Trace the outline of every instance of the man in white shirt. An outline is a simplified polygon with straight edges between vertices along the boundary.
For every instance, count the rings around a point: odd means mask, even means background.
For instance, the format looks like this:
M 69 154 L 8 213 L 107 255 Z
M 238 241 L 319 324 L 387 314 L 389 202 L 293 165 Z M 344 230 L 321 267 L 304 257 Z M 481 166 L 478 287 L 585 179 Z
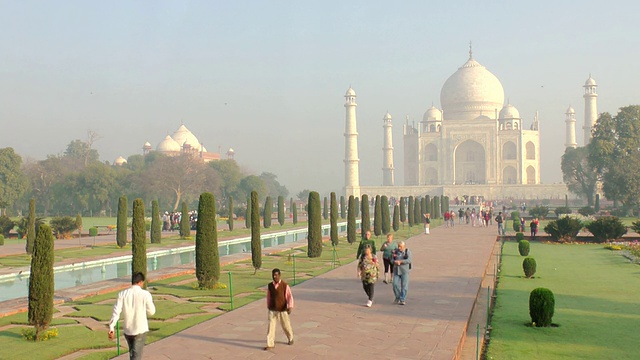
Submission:
M 123 331 L 128 344 L 130 357 L 131 360 L 137 360 L 142 359 L 142 353 L 146 338 L 146 334 L 149 330 L 148 326 L 147 317 L 155 314 L 155 306 L 151 295 L 148 291 L 143 289 L 145 278 L 144 273 L 138 272 L 133 275 L 131 287 L 120 292 L 113 308 L 112 317 L 109 324 L 109 339 L 115 339 L 114 331 L 116 324 L 120 317 L 121 311 L 124 317 L 123 326 Z

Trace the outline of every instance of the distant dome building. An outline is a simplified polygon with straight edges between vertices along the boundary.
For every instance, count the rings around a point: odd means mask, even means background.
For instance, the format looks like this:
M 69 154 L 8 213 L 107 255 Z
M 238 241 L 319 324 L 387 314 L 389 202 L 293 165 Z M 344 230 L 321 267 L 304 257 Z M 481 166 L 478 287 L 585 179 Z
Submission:
M 127 161 L 124 157 L 120 156 L 114 161 L 114 165 L 118 166 L 122 166 L 127 163 Z
M 220 160 L 221 157 L 219 153 L 209 152 L 193 133 L 182 123 L 179 128 L 171 135 L 167 135 L 156 147 L 155 151 L 162 154 L 170 156 L 177 156 L 184 153 L 189 153 L 199 157 L 205 162 Z M 152 147 L 150 143 L 146 142 L 143 147 L 143 154 L 145 155 L 152 151 Z

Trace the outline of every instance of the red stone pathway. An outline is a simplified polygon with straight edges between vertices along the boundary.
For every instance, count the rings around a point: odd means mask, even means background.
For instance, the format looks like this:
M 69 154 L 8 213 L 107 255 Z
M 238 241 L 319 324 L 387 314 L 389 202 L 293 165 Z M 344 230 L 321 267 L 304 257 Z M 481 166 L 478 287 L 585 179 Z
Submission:
M 458 357 L 470 314 L 496 239 L 496 228 L 473 228 L 467 225 L 457 225 L 453 228 L 439 227 L 431 230 L 431 236 L 419 235 L 407 240 L 407 247 L 413 251 L 413 266 L 406 306 L 392 304 L 394 296 L 390 285 L 378 282 L 373 308 L 363 307 L 366 300 L 360 281 L 356 278 L 355 263 L 346 265 L 292 288 L 297 305 L 291 317 L 295 335 L 295 344 L 289 347 L 282 332 L 279 328 L 274 350 L 263 351 L 266 339 L 267 315 L 264 300 L 258 301 L 146 346 L 144 352 L 144 359 L 326 359 L 357 359 L 373 357 L 377 359 L 453 359 Z M 290 274 L 284 272 L 283 277 L 289 281 Z M 126 354 L 118 359 L 127 359 Z

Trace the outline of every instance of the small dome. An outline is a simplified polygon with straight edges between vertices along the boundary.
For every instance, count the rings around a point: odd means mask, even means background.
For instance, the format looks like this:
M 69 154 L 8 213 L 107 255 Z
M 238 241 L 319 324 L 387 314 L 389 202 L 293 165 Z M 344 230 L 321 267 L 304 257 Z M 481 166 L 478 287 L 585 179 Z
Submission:
M 171 136 L 167 135 L 158 145 L 156 149 L 159 152 L 179 152 L 181 151 L 181 147 L 179 143 L 174 140 Z
M 433 106 L 427 110 L 424 114 L 423 117 L 423 121 L 442 121 L 442 114 L 441 110 L 440 110 L 434 106 Z
M 571 106 L 570 105 L 566 112 L 566 114 L 575 114 L 575 111 L 573 107 Z
M 197 149 L 199 152 L 201 148 L 200 142 L 194 134 L 183 125 L 182 125 L 173 133 L 172 137 L 181 147 L 186 144 L 190 145 L 192 149 Z
M 499 114 L 499 118 L 502 119 L 520 119 L 520 115 L 518 110 L 512 105 L 510 104 L 506 104 L 502 109 Z
M 114 164 L 118 166 L 122 166 L 122 165 L 127 163 L 127 160 L 121 156 L 119 156 L 114 162 Z
M 346 93 L 345 96 L 356 96 L 356 94 L 354 90 L 350 87 L 349 88 Z
M 597 84 L 595 80 L 591 77 L 591 74 L 587 80 L 586 79 L 585 86 L 597 86 Z
M 145 148 L 151 148 L 151 144 L 149 142 L 145 142 L 144 147 Z
M 229 148 L 227 152 L 227 154 L 231 154 L 235 153 L 235 150 L 233 148 Z
M 387 112 L 384 117 L 383 120 L 392 120 L 392 117 L 389 112 Z

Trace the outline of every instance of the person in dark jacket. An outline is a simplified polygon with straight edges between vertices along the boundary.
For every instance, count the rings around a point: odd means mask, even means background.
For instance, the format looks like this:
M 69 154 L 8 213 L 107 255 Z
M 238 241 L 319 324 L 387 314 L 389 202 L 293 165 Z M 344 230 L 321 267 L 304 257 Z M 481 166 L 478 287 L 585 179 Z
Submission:
M 294 306 L 294 300 L 289 285 L 281 279 L 281 274 L 280 269 L 276 268 L 272 270 L 272 277 L 273 281 L 268 284 L 267 295 L 268 319 L 269 321 L 267 339 L 267 345 L 263 350 L 272 350 L 275 346 L 275 339 L 276 321 L 280 322 L 284 332 L 288 339 L 288 344 L 292 346 L 294 342 L 293 335 L 293 331 L 290 322 L 289 316 Z

